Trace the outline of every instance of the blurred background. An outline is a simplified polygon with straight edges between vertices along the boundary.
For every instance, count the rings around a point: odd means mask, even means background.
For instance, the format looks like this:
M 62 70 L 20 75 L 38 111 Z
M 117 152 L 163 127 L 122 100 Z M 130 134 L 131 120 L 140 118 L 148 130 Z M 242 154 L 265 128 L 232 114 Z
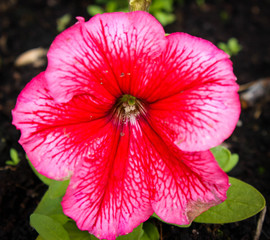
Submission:
M 0 0 L 0 240 L 31 240 L 36 238 L 37 234 L 29 225 L 29 217 L 40 200 L 46 188 L 31 171 L 25 158 L 25 154 L 18 142 L 20 134 L 11 123 L 11 111 L 15 105 L 18 94 L 31 79 L 46 68 L 46 52 L 56 35 L 76 22 L 75 16 L 82 16 L 87 20 L 92 16 L 98 13 L 117 11 L 128 11 L 128 0 Z M 242 113 L 235 132 L 224 144 L 234 153 L 239 154 L 239 164 L 228 174 L 246 182 L 257 188 L 265 197 L 266 201 L 270 200 L 270 84 L 270 0 L 153 0 L 149 11 L 164 25 L 166 33 L 177 32 L 184 32 L 207 39 L 231 55 L 234 66 L 234 71 L 238 79 L 242 108 Z M 253 239 L 259 215 L 246 220 L 235 223 L 221 225 L 201 224 L 193 223 L 189 229 L 183 229 L 156 222 L 162 240 L 185 239 L 227 239 L 244 240 Z M 260 240 L 270 239 L 270 216 L 267 212 Z

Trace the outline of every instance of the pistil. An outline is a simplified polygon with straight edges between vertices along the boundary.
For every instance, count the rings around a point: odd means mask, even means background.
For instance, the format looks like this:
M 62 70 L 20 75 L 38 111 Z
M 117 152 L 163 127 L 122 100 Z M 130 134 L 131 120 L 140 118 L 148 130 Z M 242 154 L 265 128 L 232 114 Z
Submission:
M 143 113 L 145 113 L 144 105 L 141 100 L 140 100 L 133 96 L 128 94 L 124 94 L 126 95 L 123 95 L 117 100 L 113 110 L 114 119 L 118 121 L 116 122 L 127 123 L 128 121 L 132 122 L 135 121 L 138 116 Z

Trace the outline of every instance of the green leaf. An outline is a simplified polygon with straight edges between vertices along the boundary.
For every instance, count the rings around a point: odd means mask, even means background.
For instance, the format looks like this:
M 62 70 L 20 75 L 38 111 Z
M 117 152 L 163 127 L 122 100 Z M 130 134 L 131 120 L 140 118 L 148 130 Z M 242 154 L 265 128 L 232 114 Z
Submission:
M 231 185 L 227 193 L 227 199 L 222 203 L 209 209 L 209 210 L 203 213 L 194 220 L 195 222 L 206 223 L 221 224 L 226 223 L 237 222 L 248 218 L 256 214 L 262 210 L 265 205 L 265 200 L 263 196 L 253 187 L 246 183 L 234 178 L 230 177 L 229 180 Z
M 15 163 L 13 164 L 17 164 L 21 161 L 20 160 L 17 150 L 13 148 L 11 148 L 10 150 L 10 154 L 11 160 Z
M 116 238 L 116 240 L 137 240 L 141 239 L 141 238 L 143 234 L 143 230 L 142 228 L 143 224 L 140 224 L 139 226 L 135 228 L 132 232 L 126 235 L 123 235 Z
M 237 39 L 235 38 L 230 38 L 228 42 L 228 48 L 230 49 L 231 53 L 231 55 L 237 55 L 240 50 L 241 52 L 242 47 L 239 43 Z
M 155 13 L 156 11 L 160 11 L 164 10 L 164 11 L 169 13 L 173 11 L 173 0 L 165 0 L 167 1 L 161 0 L 156 0 L 155 2 L 154 0 L 150 6 L 150 11 L 151 13 Z
M 115 1 L 108 1 L 106 5 L 106 12 L 113 12 L 118 11 L 119 7 L 120 9 L 119 3 L 118 3 Z
M 64 223 L 64 227 L 68 233 L 71 240 L 99 240 L 94 235 L 88 234 L 90 233 L 86 231 L 82 231 L 77 227 L 75 222 L 74 221 L 70 221 L 65 224 Z
M 229 150 L 221 146 L 217 146 L 217 147 L 211 149 L 211 151 L 214 156 L 220 167 L 224 170 L 224 168 L 228 163 L 230 159 L 230 155 L 231 155 Z
M 175 15 L 171 13 L 167 13 L 159 11 L 156 11 L 154 14 L 154 15 L 160 23 L 164 26 L 165 26 L 175 21 L 176 17 Z
M 58 181 L 55 180 L 51 181 L 51 182 L 49 186 L 49 190 L 48 188 L 50 198 L 55 198 L 62 197 L 65 193 L 69 183 L 69 180 L 62 181 Z
M 69 221 L 69 218 L 63 213 L 61 214 L 53 214 L 48 216 L 50 217 L 58 222 L 62 225 L 63 225 Z
M 144 232 L 141 238 L 139 239 L 142 240 L 159 240 L 159 234 L 158 230 L 156 226 L 149 222 L 144 222 L 143 224 L 143 228 Z
M 153 213 L 152 217 L 153 217 L 167 224 L 168 224 L 179 227 L 184 228 L 186 228 L 190 226 L 191 224 L 191 223 L 188 225 L 180 225 L 169 223 L 163 220 L 155 213 Z
M 18 165 L 16 164 L 12 161 L 11 160 L 8 160 L 4 163 L 7 165 L 14 166 Z
M 31 168 L 35 174 L 44 184 L 49 185 L 50 185 L 51 182 L 55 180 L 53 180 L 48 178 L 39 173 L 38 172 L 32 164 L 27 156 L 26 155 L 26 159 L 27 159 L 29 164 Z
M 213 154 L 220 167 L 224 170 L 222 171 L 228 172 L 233 169 L 238 162 L 238 155 L 236 154 L 232 154 L 231 156 L 231 152 L 227 149 L 226 148 L 221 146 L 217 146 L 217 147 L 211 149 L 211 151 Z
M 44 195 L 34 212 L 35 213 L 41 214 L 49 216 L 49 215 L 62 214 L 63 214 L 61 203 L 62 198 L 61 197 L 55 198 L 51 198 L 50 195 L 51 195 L 49 191 L 47 191 Z
M 11 160 L 8 160 L 5 162 L 7 166 L 8 165 L 14 166 L 18 165 L 19 161 L 20 163 L 20 160 L 17 150 L 13 148 L 11 148 L 10 151 L 10 156 Z
M 241 46 L 236 38 L 230 38 L 227 43 L 225 43 L 221 42 L 217 44 L 217 46 L 231 56 L 236 55 L 242 50 L 242 46 Z
M 226 43 L 221 42 L 217 44 L 218 48 L 219 48 L 225 52 L 229 55 L 231 56 L 231 54 L 230 50 L 227 45 Z
M 64 224 L 64 228 L 65 228 L 69 235 L 70 239 L 75 240 L 99 240 L 95 236 L 90 234 L 86 231 L 83 231 L 79 230 L 74 221 L 68 221 L 68 222 Z M 143 235 L 142 224 L 141 224 L 130 233 L 129 234 L 117 237 L 116 240 L 137 240 L 141 239 L 142 233 Z
M 66 29 L 71 20 L 72 17 L 71 14 L 67 13 L 68 14 L 65 14 L 56 20 L 57 27 L 57 31 L 60 32 L 61 32 Z
M 231 154 L 230 160 L 226 167 L 225 166 L 225 170 L 223 171 L 227 172 L 231 171 L 237 164 L 239 160 L 239 158 L 238 154 Z
M 35 214 L 35 213 L 30 216 L 30 223 L 32 227 L 36 229 L 36 230 L 44 240 L 70 240 L 69 236 L 67 232 L 61 224 L 53 219 L 47 216 L 39 214 Z
M 90 5 L 88 6 L 87 7 L 87 11 L 89 15 L 94 16 L 97 14 L 101 14 L 104 13 L 104 9 L 101 7 L 97 5 Z

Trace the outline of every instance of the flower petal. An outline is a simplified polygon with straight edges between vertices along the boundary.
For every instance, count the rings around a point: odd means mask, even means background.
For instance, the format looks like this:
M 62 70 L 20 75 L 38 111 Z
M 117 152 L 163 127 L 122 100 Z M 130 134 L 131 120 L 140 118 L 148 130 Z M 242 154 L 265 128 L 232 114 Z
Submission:
M 162 161 L 155 162 L 154 166 L 156 170 L 157 174 L 163 171 L 163 173 L 158 175 L 155 180 L 156 191 L 155 198 L 152 202 L 152 206 L 156 214 L 166 222 L 181 225 L 185 225 L 190 223 L 203 212 L 207 210 L 211 207 L 221 203 L 226 199 L 226 192 L 229 186 L 227 175 L 219 168 L 212 155 L 209 151 L 204 152 L 190 153 L 184 152 L 178 155 L 178 161 L 174 161 L 169 160 L 168 162 Z
M 103 132 L 108 132 L 106 145 L 100 145 L 93 149 L 93 154 L 83 161 L 72 177 L 62 204 L 65 214 L 74 219 L 81 230 L 86 230 L 102 239 L 114 239 L 119 235 L 128 233 L 151 215 L 155 211 L 163 220 L 178 224 L 188 224 L 198 215 L 209 208 L 225 200 L 228 187 L 228 177 L 220 168 L 209 151 L 192 153 L 183 152 L 175 146 L 169 147 L 153 130 L 145 121 L 139 121 L 124 127 L 122 131 L 112 126 L 112 130 L 108 129 Z
M 148 146 L 147 150 L 150 160 L 149 166 L 151 170 L 151 202 L 154 212 L 162 219 L 167 222 L 182 225 L 189 224 L 196 217 L 211 207 L 223 202 L 226 198 L 226 193 L 229 187 L 228 176 L 221 170 L 210 151 L 196 152 L 191 153 L 181 151 L 175 146 L 168 144 L 161 139 L 150 126 L 144 125 L 142 127 L 144 135 L 148 137 Z M 140 143 L 145 146 L 145 139 L 141 139 Z
M 151 94 L 147 101 L 152 102 L 149 114 L 151 117 L 151 123 L 160 134 L 170 138 L 182 151 L 202 151 L 218 145 L 230 136 L 235 127 L 239 117 L 240 111 L 240 104 L 237 92 L 238 86 L 235 82 L 236 79 L 232 71 L 232 64 L 227 55 L 208 41 L 182 33 L 178 33 L 169 35 L 167 50 L 161 60 L 160 68 L 164 69 L 164 71 L 160 71 L 152 88 Z
M 113 240 L 119 235 L 123 235 L 130 232 L 141 223 L 147 220 L 153 213 L 150 203 L 149 196 L 147 175 L 144 174 L 148 166 L 138 153 L 140 144 L 137 138 L 139 131 L 136 126 L 128 124 L 121 131 L 113 126 L 106 128 L 106 145 L 102 144 L 96 146 L 93 150 L 93 154 L 84 160 L 82 164 L 77 168 L 75 173 L 72 177 L 68 188 L 62 202 L 64 213 L 74 219 L 81 230 L 86 230 L 101 239 Z
M 74 98 L 69 103 L 63 104 L 56 103 L 51 96 L 47 88 L 46 82 L 44 77 L 44 73 L 41 73 L 30 82 L 19 95 L 16 106 L 12 113 L 13 115 L 13 123 L 21 132 L 20 144 L 23 146 L 30 160 L 36 169 L 42 174 L 48 177 L 56 179 L 61 179 L 69 177 L 72 173 L 77 163 L 90 151 L 89 147 L 97 132 L 102 135 L 102 131 L 98 132 L 106 125 L 105 113 L 111 106 L 110 102 L 103 102 L 87 95 L 82 95 Z
M 130 13 L 107 13 L 93 17 L 87 23 L 80 17 L 78 23 L 63 32 L 54 40 L 48 53 L 48 66 L 46 70 L 46 76 L 49 88 L 54 98 L 60 102 L 65 102 L 71 99 L 74 95 L 83 93 L 96 94 L 96 88 L 101 96 L 110 96 L 119 97 L 123 92 L 128 93 L 132 92 L 132 88 L 136 88 L 144 79 L 143 73 L 146 62 L 159 56 L 161 48 L 166 46 L 165 34 L 163 28 L 154 17 L 147 13 L 138 11 Z

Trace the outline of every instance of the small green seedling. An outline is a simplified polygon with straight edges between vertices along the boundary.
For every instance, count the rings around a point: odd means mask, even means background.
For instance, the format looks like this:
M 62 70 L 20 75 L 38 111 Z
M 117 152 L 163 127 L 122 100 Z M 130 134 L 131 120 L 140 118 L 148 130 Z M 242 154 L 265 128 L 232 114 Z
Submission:
M 237 55 L 242 49 L 242 46 L 241 46 L 236 38 L 230 38 L 227 43 L 221 42 L 217 44 L 218 47 L 225 52 L 231 56 Z
M 17 150 L 13 148 L 11 148 L 10 151 L 10 156 L 11 160 L 7 160 L 6 163 L 6 165 L 15 166 L 19 164 L 20 160 L 20 158 L 19 158 Z
M 219 165 L 222 169 L 226 173 L 231 171 L 237 164 L 239 160 L 239 158 L 238 154 L 231 154 L 231 153 L 227 148 L 220 146 L 218 146 L 213 148 L 212 147 L 211 151 Z

